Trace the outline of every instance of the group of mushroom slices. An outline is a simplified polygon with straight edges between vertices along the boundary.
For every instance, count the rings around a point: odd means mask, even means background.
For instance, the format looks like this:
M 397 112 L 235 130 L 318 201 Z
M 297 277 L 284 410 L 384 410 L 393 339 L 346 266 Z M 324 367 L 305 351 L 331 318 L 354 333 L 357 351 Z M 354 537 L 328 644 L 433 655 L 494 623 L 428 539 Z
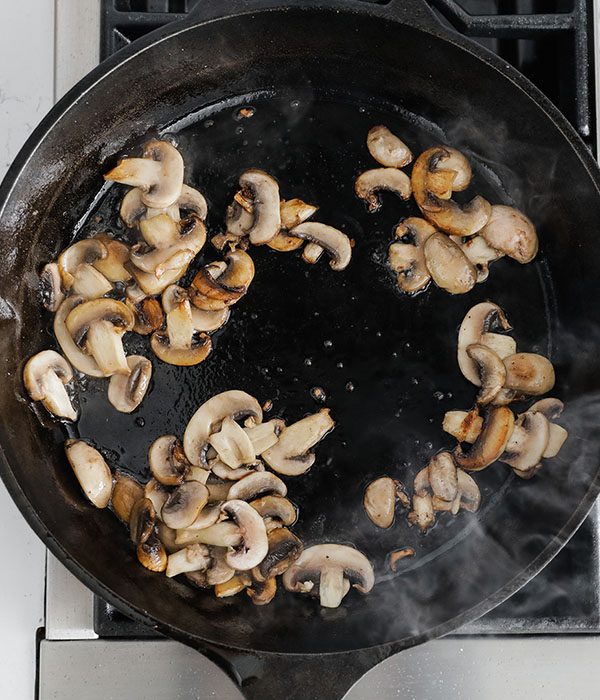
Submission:
M 485 281 L 489 274 L 489 264 L 506 255 L 523 264 L 531 261 L 537 255 L 538 241 L 534 225 L 523 213 L 513 207 L 491 204 L 481 196 L 474 197 L 470 202 L 461 205 L 452 199 L 453 193 L 465 190 L 471 181 L 471 167 L 465 156 L 455 149 L 444 146 L 430 147 L 416 159 L 410 177 L 400 169 L 412 163 L 413 156 L 409 148 L 385 126 L 379 124 L 370 130 L 367 137 L 367 147 L 372 157 L 385 167 L 368 170 L 359 175 L 355 184 L 356 194 L 367 202 L 370 211 L 377 211 L 382 205 L 377 192 L 385 190 L 393 192 L 406 201 L 412 194 L 424 218 L 410 217 L 399 224 L 395 231 L 395 242 L 389 246 L 389 265 L 396 274 L 399 287 L 406 292 L 416 292 L 427 286 L 430 280 L 452 294 L 467 293 L 477 283 Z
M 266 245 L 277 252 L 289 252 L 299 249 L 306 243 L 302 256 L 305 261 L 312 264 L 316 263 L 325 250 L 330 258 L 330 267 L 337 271 L 345 269 L 351 260 L 352 243 L 348 236 L 338 229 L 320 222 L 308 221 L 317 211 L 317 207 L 297 198 L 286 200 L 280 198 L 279 185 L 273 177 L 260 170 L 253 169 L 243 172 L 239 179 L 239 189 L 226 213 L 226 231 L 215 236 L 210 240 L 217 249 L 222 250 L 227 246 L 233 249 L 245 249 L 250 245 Z
M 479 508 L 481 498 L 479 488 L 469 473 L 483 470 L 498 460 L 509 465 L 516 475 L 524 479 L 531 479 L 541 467 L 543 460 L 557 456 L 568 435 L 567 430 L 554 422 L 562 413 L 564 403 L 554 398 L 540 398 L 524 412 L 515 415 L 507 404 L 541 396 L 553 388 L 555 380 L 554 368 L 548 359 L 536 353 L 519 353 L 514 339 L 507 333 L 511 327 L 502 309 L 492 302 L 483 302 L 471 308 L 463 320 L 459 331 L 457 356 L 459 366 L 466 379 L 479 388 L 474 407 L 468 411 L 448 411 L 444 417 L 443 430 L 453 436 L 459 443 L 452 452 L 446 451 L 436 454 L 414 479 L 414 493 L 408 521 L 424 531 L 435 522 L 435 511 L 449 511 L 455 515 L 462 509 L 473 512 Z M 376 525 L 385 528 L 392 524 L 397 501 L 409 511 L 410 504 L 399 483 L 388 477 L 381 477 L 370 484 L 366 491 L 364 504 L 367 514 Z
M 148 461 L 152 478 L 143 486 L 117 470 L 114 476 L 100 452 L 82 439 L 68 439 L 65 444 L 66 455 L 88 499 L 100 509 L 109 506 L 128 527 L 140 563 L 152 572 L 165 572 L 168 577 L 183 575 L 193 585 L 204 588 L 213 587 L 216 597 L 229 597 L 245 590 L 256 605 L 269 604 L 278 589 L 276 577 L 281 575 L 285 589 L 318 597 L 322 606 L 337 607 L 352 585 L 365 594 L 374 586 L 374 572 L 367 558 L 352 546 L 322 543 L 306 549 L 289 528 L 297 519 L 296 507 L 286 498 L 287 486 L 275 472 L 292 477 L 306 472 L 315 461 L 314 446 L 336 425 L 325 408 L 288 426 L 280 418 L 263 422 L 263 412 L 257 400 L 245 392 L 233 389 L 211 397 L 197 410 L 186 427 L 182 443 L 174 434 L 158 437 L 149 448 Z

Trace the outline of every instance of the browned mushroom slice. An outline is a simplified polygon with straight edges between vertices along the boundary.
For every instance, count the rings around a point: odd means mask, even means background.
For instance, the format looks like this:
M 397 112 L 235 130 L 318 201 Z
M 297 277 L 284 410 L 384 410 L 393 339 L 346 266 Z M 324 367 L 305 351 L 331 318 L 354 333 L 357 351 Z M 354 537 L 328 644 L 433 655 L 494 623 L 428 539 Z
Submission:
M 287 493 L 287 488 L 284 482 L 274 474 L 266 471 L 252 473 L 237 481 L 229 488 L 227 499 L 235 499 L 247 501 L 252 500 L 264 494 L 275 494 L 284 497 Z
M 111 377 L 108 389 L 108 398 L 111 404 L 119 411 L 125 413 L 130 413 L 140 405 L 148 389 L 152 374 L 152 364 L 147 358 L 137 355 L 127 356 L 127 363 L 130 369 L 130 375 L 116 374 Z
M 265 519 L 277 520 L 286 526 L 290 526 L 295 522 L 297 515 L 294 505 L 286 498 L 282 496 L 274 494 L 270 494 L 259 498 L 250 502 L 250 505 Z
M 165 318 L 160 304 L 155 298 L 143 298 L 140 302 L 135 302 L 128 298 L 124 302 L 133 313 L 135 320 L 134 322 L 133 331 L 142 335 L 148 335 L 163 326 Z
M 64 444 L 66 456 L 81 487 L 87 497 L 93 505 L 99 508 L 105 508 L 109 503 L 112 491 L 112 476 L 109 468 L 101 454 L 94 448 L 84 441 L 72 438 L 66 440 Z
M 262 453 L 276 444 L 282 431 L 285 427 L 285 421 L 278 419 L 273 419 L 267 422 L 255 425 L 251 418 L 249 420 L 253 424 L 245 426 L 244 431 L 250 439 L 256 455 L 261 455 Z
M 458 342 L 457 357 L 459 366 L 466 379 L 477 386 L 481 385 L 478 366 L 467 354 L 467 347 L 474 344 L 483 344 L 495 351 L 501 358 L 506 357 L 499 346 L 499 342 L 493 344 L 491 340 L 503 338 L 513 347 L 517 346 L 510 337 L 488 332 L 495 328 L 510 331 L 511 327 L 503 311 L 498 305 L 491 302 L 482 302 L 471 308 L 464 317 L 458 335 Z
M 369 212 L 376 212 L 381 206 L 381 202 L 377 193 L 380 191 L 389 191 L 395 194 L 399 197 L 404 200 L 408 199 L 412 193 L 411 182 L 410 178 L 403 172 L 393 167 L 372 169 L 364 172 L 358 176 L 355 182 L 355 191 L 358 197 L 367 201 Z
M 194 330 L 200 332 L 210 332 L 216 330 L 225 324 L 229 317 L 230 311 L 227 306 L 222 309 L 217 311 L 210 311 L 202 310 L 193 305 L 191 308 L 191 317 Z M 166 313 L 170 313 L 184 301 L 188 299 L 193 303 L 188 290 L 176 285 L 172 285 L 163 291 L 162 300 L 163 307 Z
M 235 250 L 227 254 L 226 259 L 228 264 L 227 269 L 224 273 L 215 279 L 206 268 L 201 269 L 192 282 L 193 287 L 203 296 L 222 302 L 228 305 L 236 303 L 246 292 L 254 276 L 255 270 L 252 258 L 245 252 L 241 250 Z
M 124 522 L 129 523 L 132 509 L 135 503 L 139 500 L 144 498 L 143 489 L 141 485 L 129 477 L 118 472 L 115 475 L 116 479 L 112 493 L 111 502 L 112 508 L 119 518 Z
M 131 509 L 129 523 L 131 540 L 137 545 L 146 542 L 154 531 L 156 520 L 155 510 L 152 501 L 147 498 L 141 498 L 135 502 Z
M 328 409 L 321 409 L 320 411 L 301 420 L 287 427 L 281 432 L 278 442 L 271 448 L 265 451 L 262 456 L 269 466 L 279 473 L 291 476 L 296 476 L 305 472 L 311 467 L 315 460 L 315 454 L 309 451 L 328 433 L 335 427 L 335 422 L 331 417 Z
M 195 543 L 199 543 L 222 547 L 239 547 L 242 541 L 242 534 L 238 525 L 230 520 L 222 520 L 202 529 L 187 528 L 178 530 L 176 536 L 176 544 L 183 546 Z
M 53 350 L 45 350 L 35 355 L 29 359 L 24 368 L 23 379 L 25 386 L 31 398 L 35 401 L 41 401 L 47 410 L 59 417 L 73 421 L 77 420 L 77 412 L 73 406 L 71 399 L 67 391 L 66 386 L 73 378 L 72 368 L 62 356 Z
M 307 548 L 283 575 L 283 583 L 286 590 L 318 596 L 322 607 L 337 608 L 351 585 L 360 592 L 366 594 L 373 588 L 375 578 L 372 565 L 364 555 L 353 547 L 336 544 L 322 544 Z
M 322 247 L 316 243 L 308 242 L 303 250 L 302 257 L 304 261 L 310 264 L 315 264 L 320 258 L 324 251 Z
M 454 453 L 454 459 L 457 465 L 466 471 L 478 471 L 485 468 L 497 460 L 501 456 L 512 433 L 514 425 L 514 416 L 511 410 L 504 406 L 488 408 L 481 431 L 475 442 L 465 454 L 461 447 L 457 447 Z
M 151 345 L 152 349 L 159 359 L 169 364 L 181 366 L 192 366 L 204 361 L 211 351 L 212 345 L 210 337 L 203 333 L 195 334 L 192 317 L 190 302 L 186 299 L 182 303 L 167 314 L 167 332 L 155 331 L 151 337 Z
M 146 207 L 142 199 L 142 190 L 135 188 L 129 191 L 122 200 L 120 211 L 121 220 L 130 228 L 138 225 L 144 216 L 149 219 L 164 213 L 168 215 L 173 221 L 178 222 L 180 218 L 180 209 L 196 215 L 203 220 L 207 217 L 207 205 L 204 196 L 198 191 L 188 186 L 183 183 L 180 195 L 175 203 L 169 207 L 160 209 Z
M 91 299 L 101 297 L 112 290 L 112 285 L 102 273 L 93 266 L 100 260 L 106 259 L 108 253 L 106 248 L 100 240 L 94 239 L 84 239 L 69 246 L 58 258 L 58 266 L 64 289 Z
M 52 312 L 56 312 L 61 304 L 65 296 L 62 286 L 62 281 L 58 265 L 57 263 L 53 262 L 45 265 L 40 274 L 40 284 L 42 303 L 46 309 Z M 300 240 L 300 245 L 303 243 Z
M 66 328 L 79 348 L 93 357 L 105 377 L 114 374 L 129 374 L 130 370 L 122 344 L 122 335 L 133 328 L 134 322 L 134 316 L 130 309 L 123 303 L 114 299 L 98 299 L 82 303 L 72 308 L 65 320 Z
M 254 604 L 260 606 L 265 605 L 271 602 L 275 595 L 277 590 L 277 585 L 275 577 L 273 577 L 263 582 L 259 581 L 253 580 L 250 586 L 246 588 L 246 592 Z
M 159 214 L 159 215 L 140 221 L 140 232 L 147 245 L 152 249 L 159 249 L 168 248 L 176 243 L 181 233 L 178 222 L 166 214 Z
M 182 548 L 182 546 L 176 544 L 175 540 L 176 536 L 176 531 L 159 521 L 156 526 L 157 530 L 157 534 L 167 553 L 172 553 Z
M 220 430 L 209 437 L 209 443 L 216 451 L 220 459 L 228 466 L 233 469 L 237 469 L 243 465 L 250 464 L 254 462 L 256 456 L 252 442 L 241 426 L 228 416 L 222 422 Z
M 416 492 L 413 496 L 413 509 L 408 515 L 408 519 L 409 525 L 417 525 L 422 532 L 425 532 L 434 521 L 435 516 L 432 498 L 431 494 L 427 491 Z
M 428 467 L 428 473 L 429 483 L 434 496 L 448 502 L 452 502 L 456 497 L 458 489 L 457 478 L 457 469 L 451 454 L 447 452 L 441 452 L 434 456 L 430 461 Z
M 475 268 L 460 248 L 448 236 L 436 232 L 427 239 L 424 245 L 424 256 L 426 266 L 432 278 L 437 285 L 452 294 L 462 294 L 471 290 L 477 281 L 477 273 Z
M 185 529 L 188 530 L 193 531 L 196 530 L 204 530 L 219 522 L 225 518 L 220 509 L 222 502 L 219 502 L 214 504 L 205 506 L 201 511 L 194 522 Z
M 383 529 L 389 528 L 392 524 L 394 520 L 397 489 L 397 482 L 389 477 L 380 477 L 369 484 L 366 490 L 363 503 L 367 515 L 372 522 L 377 526 Z
M 265 172 L 258 170 L 248 170 L 240 176 L 239 183 L 242 191 L 252 203 L 253 213 L 253 222 L 246 232 L 254 245 L 260 245 L 268 243 L 278 234 L 281 224 L 279 187 L 276 181 Z
M 189 471 L 191 466 L 185 456 L 182 445 L 178 438 L 173 435 L 166 435 L 160 437 L 152 443 L 149 449 L 148 458 L 150 469 L 154 477 L 162 484 L 169 486 L 173 486 L 180 485 Z
M 467 204 L 461 206 L 449 198 L 453 190 L 464 190 L 471 180 L 470 167 L 460 152 L 446 147 L 438 146 L 427 150 L 416 160 L 412 173 L 412 189 L 416 202 L 426 218 L 440 230 L 454 235 L 467 236 L 477 233 L 482 229 L 490 218 L 491 204 L 478 195 Z
M 409 164 L 413 158 L 411 151 L 402 140 L 395 135 L 385 125 L 379 125 L 371 128 L 368 133 L 367 138 L 367 147 L 372 157 L 382 165 L 388 167 L 401 168 Z
M 458 245 L 469 260 L 475 266 L 477 273 L 477 282 L 480 283 L 486 281 L 489 275 L 489 267 L 490 263 L 504 256 L 504 253 L 496 250 L 488 245 L 481 235 L 477 234 L 469 238 L 459 236 L 451 236 L 451 240 Z
M 209 460 L 208 466 L 210 467 L 212 473 L 219 478 L 228 481 L 237 481 L 253 473 L 265 470 L 264 464 L 259 460 L 256 461 L 237 468 L 232 468 L 217 458 L 213 460 Z
M 347 235 L 335 228 L 318 222 L 305 222 L 293 228 L 291 232 L 294 236 L 310 241 L 317 244 L 330 254 L 330 267 L 334 270 L 339 271 L 345 269 L 350 261 L 352 253 L 352 246 L 350 240 Z
M 443 430 L 453 436 L 460 442 L 474 443 L 479 435 L 483 424 L 483 418 L 479 415 L 478 408 L 467 411 L 449 411 L 445 413 L 443 424 Z
M 533 223 L 520 211 L 512 207 L 501 205 L 494 205 L 491 210 L 491 215 L 485 226 L 481 229 L 480 234 L 490 246 L 523 264 L 527 263 L 534 259 L 538 250 L 538 238 Z
M 174 529 L 180 529 L 185 528 L 193 523 L 208 500 L 208 490 L 205 485 L 195 481 L 187 481 L 182 484 L 172 491 L 162 508 L 161 515 L 163 520 L 166 525 Z
M 247 585 L 249 585 L 249 581 L 242 575 L 236 575 L 228 581 L 224 583 L 215 585 L 214 591 L 216 597 L 221 598 L 230 597 L 235 595 L 246 589 Z
M 165 571 L 167 564 L 167 555 L 163 545 L 156 534 L 152 534 L 146 542 L 142 543 L 137 546 L 137 556 L 140 563 L 149 570 L 155 572 L 161 572 Z
M 268 553 L 268 541 L 264 522 L 258 513 L 245 501 L 234 499 L 228 501 L 221 506 L 222 511 L 234 520 L 240 531 L 242 539 L 240 545 L 232 551 L 227 553 L 225 559 L 227 564 L 232 568 L 239 571 L 251 570 L 261 562 Z
M 273 577 L 283 574 L 289 567 L 301 554 L 303 550 L 302 542 L 291 532 L 287 528 L 283 527 L 272 530 L 268 535 L 268 552 L 264 558 L 252 571 L 252 575 L 255 581 L 263 582 Z
M 169 497 L 169 493 L 163 485 L 154 478 L 152 478 L 145 484 L 143 492 L 144 492 L 144 497 L 150 500 L 153 504 L 156 513 L 156 517 L 160 519 L 162 510 L 163 507 Z
M 405 558 L 415 556 L 415 550 L 409 547 L 404 548 L 390 553 L 390 562 L 389 560 L 391 570 L 395 572 L 398 568 L 398 562 Z
M 551 390 L 555 382 L 555 373 L 551 362 L 546 358 L 540 355 L 531 353 L 517 353 L 504 359 L 504 364 L 506 368 L 506 379 L 505 384 L 506 388 L 514 390 L 518 393 L 529 395 L 541 395 Z
M 188 572 L 203 570 L 207 569 L 211 564 L 211 557 L 207 546 L 200 544 L 192 544 L 169 555 L 167 562 L 166 572 L 166 576 L 170 578 Z
M 500 459 L 504 462 L 520 471 L 527 471 L 534 468 L 540 463 L 545 452 L 550 438 L 550 424 L 542 413 L 533 412 L 526 412 L 518 417 L 515 422 L 514 429 Z
M 504 386 L 507 377 L 507 373 L 505 365 L 500 357 L 492 350 L 486 346 L 481 344 L 472 344 L 467 347 L 467 356 L 477 364 L 481 388 L 476 401 L 481 405 L 485 405 L 493 401 Z
M 183 183 L 184 165 L 182 156 L 173 145 L 165 141 L 153 140 L 146 144 L 143 154 L 143 158 L 128 158 L 119 161 L 118 165 L 105 175 L 105 179 L 140 188 L 142 192 L 141 199 L 146 206 L 160 209 L 168 207 L 175 203 L 180 196 Z
M 107 234 L 102 233 L 97 235 L 93 238 L 100 241 L 104 246 L 107 252 L 106 257 L 100 257 L 94 261 L 94 267 L 102 273 L 106 279 L 112 282 L 126 282 L 131 279 L 131 274 L 124 266 L 129 258 L 129 247 L 124 243 L 113 238 Z
M 460 498 L 460 507 L 469 512 L 476 512 L 479 508 L 481 501 L 481 496 L 480 491 L 476 483 L 470 475 L 461 469 L 457 469 L 458 491 Z
M 410 217 L 402 222 L 396 229 L 395 234 L 396 238 L 410 237 L 410 242 L 398 241 L 389 246 L 389 265 L 397 274 L 398 285 L 402 290 L 410 293 L 415 292 L 423 288 L 429 283 L 431 276 L 425 262 L 423 248 L 428 238 L 436 232 L 434 227 L 423 219 L 416 217 Z

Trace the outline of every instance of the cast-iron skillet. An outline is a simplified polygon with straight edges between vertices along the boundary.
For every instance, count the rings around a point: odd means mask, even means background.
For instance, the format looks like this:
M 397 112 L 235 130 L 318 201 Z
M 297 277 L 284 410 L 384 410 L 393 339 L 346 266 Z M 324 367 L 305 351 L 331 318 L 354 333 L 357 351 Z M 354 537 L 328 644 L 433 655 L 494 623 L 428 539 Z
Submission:
M 1 317 L 1 473 L 11 493 L 35 531 L 74 574 L 120 610 L 174 638 L 219 657 L 251 697 L 337 697 L 369 666 L 391 653 L 444 634 L 490 610 L 534 576 L 559 550 L 588 513 L 598 490 L 599 283 L 598 278 L 600 203 L 597 166 L 567 122 L 533 86 L 499 59 L 442 27 L 419 0 L 371 4 L 363 2 L 203 2 L 185 23 L 156 32 L 105 62 L 76 86 L 47 116 L 16 159 L 0 190 Z M 92 381 L 80 390 L 83 417 L 74 432 L 102 446 L 113 466 L 147 479 L 145 456 L 150 441 L 167 431 L 181 435 L 193 411 L 213 393 L 237 387 L 274 404 L 271 414 L 295 420 L 319 407 L 310 390 L 320 386 L 339 426 L 317 448 L 317 462 L 306 476 L 287 479 L 291 497 L 301 509 L 296 531 L 307 544 L 324 541 L 351 542 L 371 556 L 381 580 L 367 597 L 352 591 L 339 610 L 324 610 L 304 597 L 280 593 L 269 607 L 255 608 L 244 594 L 224 601 L 141 568 L 123 527 L 109 511 L 97 511 L 84 499 L 62 451 L 63 428 L 47 431 L 25 397 L 20 374 L 25 358 L 53 344 L 49 314 L 39 311 L 38 271 L 76 236 L 108 229 L 120 234 L 116 208 L 125 188 L 103 188 L 102 173 L 157 133 L 173 135 L 185 156 L 187 182 L 205 193 L 210 203 L 209 229 L 217 233 L 241 171 L 256 166 L 277 176 L 284 198 L 298 196 L 321 207 L 316 218 L 345 230 L 356 242 L 351 266 L 337 274 L 323 261 L 308 267 L 299 256 L 252 248 L 258 274 L 247 296 L 234 308 L 231 321 L 216 335 L 213 356 L 195 368 L 176 368 L 154 361 L 154 384 L 140 409 L 130 416 L 118 414 L 104 400 L 105 383 Z M 360 507 L 365 484 L 385 472 L 408 483 L 436 450 L 453 445 L 440 428 L 445 410 L 471 406 L 475 391 L 461 376 L 455 358 L 457 328 L 469 307 L 487 298 L 501 304 L 511 321 L 520 350 L 548 353 L 557 371 L 555 394 L 568 405 L 562 422 L 571 432 L 564 449 L 530 482 L 522 482 L 499 464 L 476 476 L 485 500 L 477 515 L 444 516 L 425 538 L 407 527 L 403 514 L 389 531 L 376 530 Z M 506 258 L 494 265 L 488 282 L 457 298 L 433 287 L 414 298 L 399 295 L 384 263 L 395 223 L 417 210 L 387 194 L 381 212 L 371 216 L 352 192 L 356 173 L 375 165 L 364 146 L 367 130 L 384 122 L 416 151 L 447 142 L 470 156 L 476 174 L 469 192 L 522 208 L 537 224 L 541 246 L 536 262 L 523 267 Z M 386 553 L 404 545 L 417 551 L 395 577 L 388 574 Z M 235 114 L 244 105 L 255 107 L 255 116 L 237 122 Z M 128 339 L 128 349 L 147 351 L 145 339 Z M 208 245 L 194 267 L 218 254 Z

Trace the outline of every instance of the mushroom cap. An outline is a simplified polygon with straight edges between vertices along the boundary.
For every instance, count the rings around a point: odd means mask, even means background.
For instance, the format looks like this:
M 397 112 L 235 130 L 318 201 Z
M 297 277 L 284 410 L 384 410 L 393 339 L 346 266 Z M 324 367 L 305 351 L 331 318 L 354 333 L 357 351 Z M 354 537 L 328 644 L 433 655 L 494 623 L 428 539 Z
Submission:
M 445 501 L 452 502 L 456 496 L 458 488 L 457 479 L 457 469 L 451 454 L 447 452 L 441 452 L 434 456 L 430 461 L 428 467 L 428 477 L 430 486 L 435 496 Z
M 211 505 L 207 505 L 202 509 L 194 522 L 185 529 L 191 531 L 204 530 L 208 528 L 226 517 L 222 513 L 220 508 L 221 502 Z
M 506 388 L 515 390 L 519 393 L 530 395 L 541 395 L 551 390 L 555 382 L 555 375 L 552 363 L 546 358 L 540 355 L 532 353 L 517 353 L 504 359 L 504 364 L 506 368 L 506 379 L 505 384 Z
M 537 466 L 541 461 L 548 444 L 550 436 L 550 425 L 547 419 L 542 413 L 534 412 L 526 412 L 518 417 L 515 423 L 514 429 L 506 446 L 505 450 L 500 460 L 521 471 L 526 471 Z
M 485 405 L 494 400 L 505 384 L 507 374 L 505 365 L 500 357 L 492 350 L 488 347 L 479 343 L 467 346 L 467 354 L 470 359 L 474 361 L 478 368 L 481 388 L 476 401 L 481 405 Z
M 203 296 L 228 304 L 232 304 L 238 301 L 246 292 L 255 275 L 255 268 L 251 257 L 244 250 L 233 250 L 226 255 L 227 268 L 222 274 L 215 278 L 206 267 L 201 269 L 192 282 L 192 286 Z
M 264 518 L 278 519 L 283 525 L 288 526 L 292 525 L 297 519 L 296 507 L 286 498 L 282 496 L 274 494 L 268 494 L 250 502 L 250 505 Z
M 272 530 L 268 534 L 268 552 L 262 561 L 254 568 L 252 573 L 254 580 L 263 582 L 273 577 L 283 574 L 296 559 L 301 555 L 303 548 L 302 543 L 298 537 L 285 527 Z
M 367 147 L 373 158 L 381 164 L 387 167 L 400 168 L 410 164 L 413 157 L 411 151 L 402 140 L 395 135 L 385 125 L 377 125 L 370 129 L 367 136 Z
M 186 428 L 183 441 L 185 454 L 190 462 L 198 466 L 205 464 L 204 452 L 208 444 L 208 437 L 219 429 L 224 418 L 228 416 L 235 420 L 242 417 L 251 416 L 257 424 L 262 422 L 262 410 L 257 400 L 245 392 L 238 390 L 230 390 L 214 396 L 201 405 L 191 418 Z
M 162 508 L 161 515 L 163 522 L 168 526 L 174 529 L 180 529 L 185 528 L 193 523 L 208 500 L 208 490 L 204 484 L 196 481 L 186 481 L 171 492 L 168 497 Z
M 363 504 L 368 517 L 377 526 L 384 529 L 388 528 L 393 524 L 395 512 L 396 496 L 396 484 L 394 480 L 389 477 L 385 476 L 377 479 L 371 482 L 366 489 Z
M 160 437 L 153 442 L 149 449 L 148 456 L 148 460 L 151 472 L 157 481 L 164 485 L 171 486 L 175 486 L 183 483 L 185 477 L 189 471 L 191 466 L 187 460 L 183 451 L 182 444 L 176 436 L 172 435 L 166 435 Z
M 253 604 L 261 606 L 270 603 L 274 597 L 277 591 L 277 585 L 276 578 L 272 577 L 264 581 L 253 580 L 250 586 L 246 587 L 246 593 L 252 599 Z
M 475 442 L 465 454 L 460 447 L 457 447 L 454 453 L 454 459 L 458 467 L 468 471 L 478 471 L 488 466 L 500 458 L 513 431 L 514 423 L 514 416 L 511 410 L 505 406 L 493 406 L 488 408 L 481 431 Z
M 368 170 L 359 175 L 355 182 L 355 192 L 358 197 L 366 201 L 370 212 L 376 212 L 381 206 L 381 201 L 376 193 L 380 191 L 388 191 L 392 192 L 405 201 L 412 194 L 411 179 L 403 172 L 393 167 L 387 167 Z
M 529 408 L 529 412 L 540 412 L 549 420 L 551 420 L 559 418 L 564 408 L 563 402 L 558 399 L 549 397 L 537 401 Z
M 110 378 L 108 390 L 108 398 L 111 404 L 119 411 L 125 413 L 130 413 L 137 408 L 142 401 L 148 389 L 152 374 L 152 363 L 145 357 L 138 355 L 127 356 L 127 363 L 130 369 L 130 375 L 116 374 Z
M 208 311 L 202 310 L 194 306 L 190 308 L 192 325 L 195 331 L 204 332 L 210 332 L 218 329 L 228 320 L 230 312 L 228 306 L 218 311 Z M 169 313 L 177 308 L 177 306 L 186 300 L 191 300 L 189 291 L 177 285 L 173 284 L 165 289 L 162 296 L 162 303 L 165 313 Z
M 488 245 L 481 235 L 477 234 L 465 240 L 462 236 L 451 236 L 451 239 L 458 245 L 469 260 L 476 268 L 478 283 L 484 282 L 489 277 L 489 264 L 494 261 L 504 256 L 504 253 L 496 250 Z
M 335 228 L 318 222 L 312 222 L 308 221 L 301 224 L 295 227 L 290 231 L 292 235 L 312 242 L 317 244 L 327 251 L 331 258 L 330 263 L 331 270 L 339 271 L 345 269 L 351 260 L 352 252 L 352 246 L 347 235 Z
M 40 272 L 40 288 L 42 303 L 46 309 L 52 312 L 56 312 L 63 300 L 65 296 L 62 286 L 62 281 L 58 265 L 55 261 L 45 265 Z
M 262 171 L 253 169 L 245 171 L 240 177 L 239 184 L 243 192 L 251 192 L 253 208 L 253 222 L 246 232 L 254 245 L 260 245 L 268 243 L 278 234 L 281 226 L 280 203 L 279 187 L 274 178 Z
M 107 252 L 106 257 L 100 257 L 94 261 L 94 267 L 108 280 L 112 282 L 126 282 L 131 278 L 131 274 L 124 266 L 129 258 L 129 247 L 124 243 L 113 238 L 105 233 L 95 235 L 94 239 L 100 241 L 104 246 Z
M 68 291 L 73 286 L 78 268 L 83 265 L 90 266 L 98 261 L 107 258 L 108 252 L 104 244 L 98 238 L 91 238 L 78 241 L 70 246 L 62 252 L 58 259 L 58 266 L 64 288 Z
M 538 251 L 538 239 L 535 228 L 531 220 L 516 208 L 502 205 L 493 205 L 489 219 L 479 233 L 491 247 L 505 254 L 523 264 L 527 263 L 534 259 Z
M 101 370 L 93 356 L 84 354 L 75 342 L 72 337 L 66 326 L 66 319 L 75 307 L 82 304 L 86 301 L 85 297 L 79 295 L 66 297 L 55 314 L 53 328 L 55 336 L 62 350 L 72 365 L 78 370 L 86 375 L 98 377 L 105 377 L 104 372 Z
M 114 299 L 95 299 L 76 305 L 67 316 L 65 322 L 67 329 L 77 344 L 81 347 L 85 342 L 85 338 L 91 325 L 100 321 L 108 321 L 113 325 L 115 332 L 121 334 L 132 329 L 135 321 L 132 311 L 124 303 Z
M 373 567 L 366 556 L 353 547 L 339 544 L 320 544 L 305 549 L 300 556 L 287 570 L 283 576 L 283 584 L 288 591 L 301 591 L 304 583 L 308 581 L 314 581 L 316 592 L 323 569 L 338 569 L 342 571 L 344 576 L 360 593 L 368 593 L 373 587 L 375 580 Z
M 105 508 L 109 503 L 112 491 L 112 476 L 109 468 L 101 454 L 85 441 L 71 438 L 66 440 L 64 445 L 67 458 L 84 493 L 93 505 L 99 508 Z
M 112 509 L 122 521 L 129 523 L 132 509 L 134 504 L 139 500 L 144 498 L 144 492 L 142 486 L 130 477 L 117 472 L 115 475 L 116 478 L 112 493 L 111 502 Z
M 265 470 L 264 464 L 259 460 L 256 461 L 238 468 L 232 468 L 217 458 L 218 459 L 209 460 L 209 466 L 211 470 L 211 473 L 221 479 L 228 481 L 237 481 L 252 473 Z
M 436 232 L 426 239 L 423 250 L 426 266 L 432 278 L 437 285 L 452 294 L 462 294 L 471 290 L 477 281 L 477 271 L 465 254 L 449 237 L 441 233 Z
M 457 469 L 457 475 L 458 491 L 460 495 L 460 507 L 469 512 L 476 512 L 480 506 L 481 500 L 481 493 L 474 479 L 466 472 L 461 469 Z
M 436 232 L 435 228 L 423 219 L 416 217 L 409 217 L 396 227 L 395 238 L 410 237 L 411 242 L 398 241 L 389 245 L 389 262 L 392 269 L 398 273 L 397 280 L 400 288 L 409 293 L 415 292 L 423 288 L 429 283 L 431 276 L 425 262 L 423 247 L 428 238 Z
M 147 541 L 150 536 L 154 531 L 156 520 L 156 515 L 153 503 L 147 498 L 143 497 L 135 502 L 131 509 L 129 522 L 131 539 L 136 545 Z
M 262 453 L 262 457 L 273 470 L 286 475 L 295 476 L 306 472 L 314 462 L 316 456 L 308 451 L 314 446 L 329 432 L 335 427 L 335 422 L 331 417 L 328 409 L 322 409 L 316 413 L 306 417 L 283 429 L 276 444 Z
M 151 337 L 151 347 L 156 356 L 165 363 L 178 366 L 192 366 L 203 362 L 208 356 L 212 349 L 212 342 L 209 336 L 204 333 L 199 333 L 189 347 L 174 348 L 169 342 L 169 335 L 162 331 L 155 331 Z
M 229 500 L 234 499 L 248 501 L 268 493 L 286 497 L 287 492 L 287 488 L 284 482 L 273 473 L 265 471 L 261 471 L 252 473 L 235 482 L 229 489 L 227 497 Z
M 29 359 L 24 368 L 23 375 L 24 384 L 29 394 L 34 401 L 41 401 L 48 410 L 58 416 L 74 421 L 77 417 L 77 413 L 73 407 L 71 400 L 64 386 L 73 379 L 73 373 L 70 365 L 61 355 L 52 350 L 44 350 Z
M 244 571 L 252 569 L 260 563 L 268 553 L 268 541 L 264 522 L 260 515 L 245 501 L 233 499 L 226 502 L 221 506 L 221 510 L 233 519 L 240 530 L 242 537 L 242 541 L 237 549 L 226 554 L 225 561 L 232 568 L 239 571 Z
M 163 326 L 165 319 L 160 303 L 154 298 L 143 298 L 140 302 L 135 302 L 127 297 L 125 304 L 130 308 L 134 315 L 135 319 L 133 331 L 141 335 L 148 335 Z

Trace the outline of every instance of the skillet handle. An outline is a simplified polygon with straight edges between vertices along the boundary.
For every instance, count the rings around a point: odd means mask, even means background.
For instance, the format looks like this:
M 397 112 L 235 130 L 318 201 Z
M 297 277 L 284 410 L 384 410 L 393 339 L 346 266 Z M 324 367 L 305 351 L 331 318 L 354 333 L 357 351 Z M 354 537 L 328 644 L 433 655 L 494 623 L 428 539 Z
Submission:
M 378 663 L 386 659 L 394 650 L 390 647 L 383 646 L 364 650 L 333 654 L 317 655 L 238 652 L 233 650 L 216 647 L 204 651 L 237 681 L 245 700 L 341 700 L 358 679 Z M 290 627 L 290 634 L 294 634 L 292 621 Z
M 300 7 L 305 10 L 324 8 L 352 9 L 365 12 L 377 16 L 388 17 L 419 28 L 430 29 L 439 29 L 443 26 L 432 11 L 427 0 L 391 0 L 385 4 L 381 4 L 375 0 L 199 0 L 189 13 L 186 22 L 196 23 L 221 18 L 226 16 L 258 10 Z

